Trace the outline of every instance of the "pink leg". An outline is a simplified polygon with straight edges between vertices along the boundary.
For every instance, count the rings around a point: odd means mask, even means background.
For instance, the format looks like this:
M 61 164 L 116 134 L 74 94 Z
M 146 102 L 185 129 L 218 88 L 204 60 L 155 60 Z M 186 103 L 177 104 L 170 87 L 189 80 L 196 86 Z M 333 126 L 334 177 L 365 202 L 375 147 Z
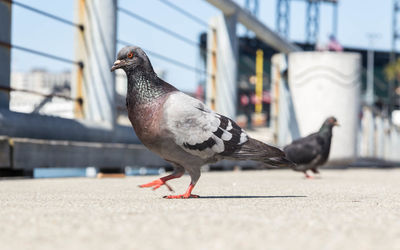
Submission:
M 167 181 L 172 179 L 179 178 L 184 174 L 180 172 L 178 173 L 174 173 L 172 174 L 161 178 L 145 184 L 140 185 L 138 186 L 142 188 L 147 187 L 153 187 L 153 190 L 155 190 L 159 188 L 159 187 L 163 185 L 167 186 L 167 188 L 171 191 L 173 191 L 173 189 L 166 183 Z
M 186 192 L 184 194 L 180 195 L 174 195 L 164 196 L 164 198 L 169 199 L 182 199 L 193 198 L 197 198 L 201 197 L 199 195 L 191 194 L 192 191 L 195 185 L 191 183 L 188 188 Z
M 311 176 L 307 174 L 307 171 L 304 171 L 305 177 L 308 179 L 313 179 L 313 176 Z

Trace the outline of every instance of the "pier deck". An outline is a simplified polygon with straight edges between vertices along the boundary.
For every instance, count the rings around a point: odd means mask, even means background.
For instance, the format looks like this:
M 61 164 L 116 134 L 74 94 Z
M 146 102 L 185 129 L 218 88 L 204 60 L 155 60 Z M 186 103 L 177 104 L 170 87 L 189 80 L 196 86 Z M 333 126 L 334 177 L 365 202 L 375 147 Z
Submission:
M 139 189 L 137 185 L 152 180 L 156 176 L 130 177 L 119 179 L 102 179 L 80 178 L 8 180 L 0 180 L 0 239 L 1 249 L 181 249 L 400 249 L 400 169 L 372 169 L 322 170 L 322 179 L 305 180 L 302 174 L 287 170 L 221 172 L 209 172 L 203 174 L 194 192 L 203 198 L 186 200 L 168 200 L 160 198 L 170 192 L 164 186 L 154 192 L 148 189 Z M 170 181 L 171 186 L 179 193 L 185 191 L 190 177 L 184 176 L 180 180 Z

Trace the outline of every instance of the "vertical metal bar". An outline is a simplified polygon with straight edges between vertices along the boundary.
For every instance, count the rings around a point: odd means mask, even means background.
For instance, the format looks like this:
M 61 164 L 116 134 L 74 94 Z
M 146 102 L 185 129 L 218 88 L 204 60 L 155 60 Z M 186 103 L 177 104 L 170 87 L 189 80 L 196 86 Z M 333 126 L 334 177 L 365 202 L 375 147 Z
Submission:
M 205 91 L 205 103 L 213 110 L 215 110 L 215 93 L 217 66 L 217 57 L 216 53 L 217 47 L 217 38 L 216 23 L 217 17 L 212 17 L 209 22 L 209 27 L 207 33 L 207 56 L 206 69 L 209 73 L 207 77 Z
M 374 53 L 373 48 L 370 47 L 368 50 L 367 55 L 367 86 L 366 101 L 369 105 L 373 105 L 374 99 L 374 84 L 373 80 L 374 68 Z
M 10 44 L 11 38 L 11 17 L 12 13 L 11 6 L 11 2 L 0 1 L 0 41 Z M 10 87 L 10 68 L 11 50 L 10 46 L 0 45 L 0 84 L 5 87 Z M 10 97 L 9 93 L 5 92 L 0 92 L 0 108 L 9 109 L 9 105 Z
M 210 24 L 210 28 L 208 31 L 208 39 L 207 43 L 210 45 L 211 49 L 210 55 L 207 59 L 207 70 L 212 74 L 208 77 L 206 90 L 207 96 L 207 104 L 218 112 L 233 119 L 236 117 L 237 107 L 237 67 L 238 43 L 236 33 L 237 15 L 235 13 L 231 15 L 220 15 L 211 19 Z
M 228 15 L 219 16 L 217 20 L 217 63 L 217 87 L 216 110 L 220 113 L 235 120 L 237 111 L 237 74 L 238 68 L 237 64 L 238 58 L 238 39 L 236 34 L 237 20 L 237 13 L 235 13 Z
M 392 49 L 390 57 L 390 63 L 393 64 L 396 62 L 396 45 L 399 38 L 400 38 L 398 32 L 398 22 L 397 18 L 399 13 L 399 7 L 400 1 L 398 0 L 393 0 L 392 24 Z M 393 78 L 395 79 L 389 81 L 388 91 L 387 96 L 388 94 L 388 109 L 389 117 L 391 117 L 391 113 L 393 109 L 393 96 L 394 87 L 396 83 L 396 78 Z
M 379 34 L 376 34 L 372 33 L 367 35 L 367 36 L 369 40 L 369 46 L 367 56 L 367 89 L 366 98 L 367 104 L 372 105 L 373 105 L 374 101 L 374 40 L 380 37 Z
M 338 29 L 338 5 L 337 7 L 338 3 L 336 2 L 334 3 L 333 4 L 333 21 L 332 26 L 333 24 L 332 31 L 332 32 L 335 38 L 337 39 Z
M 74 117 L 78 119 L 82 119 L 86 116 L 84 116 L 83 102 L 84 99 L 83 94 L 83 68 L 79 67 L 77 70 L 76 79 L 76 97 L 78 100 L 79 101 L 75 101 L 74 108 Z
M 213 35 L 212 36 L 211 57 L 211 64 L 212 62 L 211 69 L 211 108 L 212 110 L 216 110 L 216 104 L 217 88 L 216 84 L 217 66 L 217 33 L 216 29 L 213 29 L 212 32 Z
M 78 20 L 84 27 L 84 31 L 77 34 L 76 39 L 77 44 L 76 53 L 77 60 L 84 62 L 84 67 L 82 73 L 77 70 L 75 80 L 75 95 L 82 95 L 84 103 L 83 108 L 86 119 L 98 122 L 105 122 L 113 126 L 115 123 L 115 75 L 110 72 L 110 67 L 115 60 L 116 48 L 116 26 L 117 4 L 117 0 L 93 0 L 89 1 L 81 0 L 76 0 L 79 11 Z
M 307 43 L 312 44 L 310 43 L 315 43 L 318 38 L 319 28 L 319 3 L 318 1 L 308 0 L 307 7 L 307 13 L 306 20 L 307 18 L 306 27 L 306 39 Z
M 83 67 L 78 67 L 80 68 L 76 68 L 75 81 L 76 81 L 73 87 L 75 96 L 74 97 L 81 100 L 84 100 L 83 91 Z M 82 30 L 80 29 L 75 32 L 77 32 L 76 36 L 77 50 L 78 57 L 82 56 L 83 49 L 84 45 L 84 29 Z M 82 24 L 84 23 L 85 4 L 85 0 L 79 0 L 77 1 L 78 7 L 77 13 L 78 17 L 77 18 L 79 23 Z M 81 119 L 85 118 L 84 113 L 83 103 L 82 101 L 80 102 L 75 102 L 74 107 L 74 114 L 75 118 L 80 119 Z
M 309 0 L 308 0 L 306 10 L 306 41 L 308 44 L 311 39 L 311 33 L 310 29 L 311 23 L 311 14 L 312 2 Z
M 277 14 L 276 25 L 276 29 L 278 33 L 286 38 L 288 38 L 289 34 L 289 29 L 290 9 L 290 5 L 289 0 L 278 0 L 277 3 L 277 8 L 276 10 Z
M 273 88 L 274 86 L 273 97 L 273 101 L 272 99 L 274 110 L 273 115 L 274 113 L 273 121 L 274 135 L 273 133 L 274 144 L 278 144 L 279 126 L 279 122 L 278 117 L 280 110 L 279 104 L 280 102 L 280 87 L 281 77 L 280 68 L 278 64 L 275 64 L 275 67 L 272 68 L 276 70 L 270 74 L 274 74 Z
M 255 112 L 257 113 L 261 113 L 262 111 L 262 106 L 263 78 L 263 50 L 259 49 L 256 52 L 256 99 L 257 101 L 255 107 Z

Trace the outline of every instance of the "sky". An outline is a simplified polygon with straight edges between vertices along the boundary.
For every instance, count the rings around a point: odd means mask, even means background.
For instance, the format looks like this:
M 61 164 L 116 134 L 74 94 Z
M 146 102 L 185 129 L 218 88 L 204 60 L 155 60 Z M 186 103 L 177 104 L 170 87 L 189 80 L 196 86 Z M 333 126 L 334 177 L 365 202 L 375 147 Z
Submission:
M 368 34 L 377 34 L 379 38 L 375 39 L 373 46 L 380 50 L 391 50 L 392 10 L 392 0 L 339 0 L 338 11 L 338 40 L 345 46 L 364 48 L 369 47 Z M 28 11 L 17 6 L 13 6 L 12 19 L 12 43 L 74 60 L 74 40 L 75 28 Z M 122 13 L 118 13 L 118 23 L 117 38 L 195 67 L 199 67 L 198 49 L 137 20 L 131 18 Z M 167 27 L 192 40 L 197 41 L 200 33 L 206 31 L 204 27 L 166 6 L 158 0 L 119 0 L 119 6 L 150 19 L 154 22 Z M 73 70 L 71 65 L 12 49 L 12 71 L 20 71 L 25 72 L 35 68 L 43 68 L 53 72 Z M 165 79 L 180 89 L 187 91 L 193 91 L 197 85 L 198 77 L 196 73 L 181 68 L 149 55 L 152 65 L 157 69 L 166 71 Z M 74 0 L 18 0 L 18 1 L 72 21 L 74 20 Z M 289 39 L 293 41 L 305 41 L 305 22 L 306 4 L 301 1 L 292 1 L 290 6 L 291 10 Z M 168 0 L 207 22 L 212 17 L 221 12 L 204 0 Z M 271 29 L 275 29 L 276 5 L 276 0 L 259 0 L 259 19 Z M 319 41 L 326 42 L 331 31 L 332 7 L 329 3 L 321 5 Z M 245 0 L 234 0 L 240 5 L 244 5 Z M 244 29 L 238 28 L 238 33 L 243 35 Z M 117 49 L 123 47 L 119 44 Z

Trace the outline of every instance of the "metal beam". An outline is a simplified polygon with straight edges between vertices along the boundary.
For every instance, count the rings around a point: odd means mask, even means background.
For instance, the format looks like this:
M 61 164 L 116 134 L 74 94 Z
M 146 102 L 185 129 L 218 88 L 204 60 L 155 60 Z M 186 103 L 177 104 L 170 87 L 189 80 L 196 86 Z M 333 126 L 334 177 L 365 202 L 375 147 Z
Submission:
M 113 131 L 111 124 L 104 122 L 96 122 L 84 120 L 75 120 L 43 115 L 19 113 L 0 108 L 0 135 L 6 135 L 10 137 L 19 137 L 40 139 L 55 140 L 83 141 L 92 142 L 107 142 L 130 143 L 140 143 L 134 132 L 132 127 L 124 126 L 115 126 Z
M 246 11 L 241 8 L 241 7 L 231 0 L 205 0 L 214 6 L 222 11 L 226 16 L 230 16 L 236 13 L 238 22 L 242 23 L 246 28 L 253 31 L 258 38 L 273 48 L 281 52 L 286 53 L 297 51 L 302 51 L 302 49 L 285 39 L 269 28 L 252 15 Z
M 12 161 L 11 165 L 12 169 L 26 169 L 56 167 L 85 167 L 92 166 L 100 168 L 109 168 L 120 169 L 127 166 L 136 166 L 157 167 L 168 166 L 168 163 L 150 151 L 142 145 L 138 145 L 114 143 L 83 142 L 43 140 L 20 138 L 10 138 L 12 149 Z

